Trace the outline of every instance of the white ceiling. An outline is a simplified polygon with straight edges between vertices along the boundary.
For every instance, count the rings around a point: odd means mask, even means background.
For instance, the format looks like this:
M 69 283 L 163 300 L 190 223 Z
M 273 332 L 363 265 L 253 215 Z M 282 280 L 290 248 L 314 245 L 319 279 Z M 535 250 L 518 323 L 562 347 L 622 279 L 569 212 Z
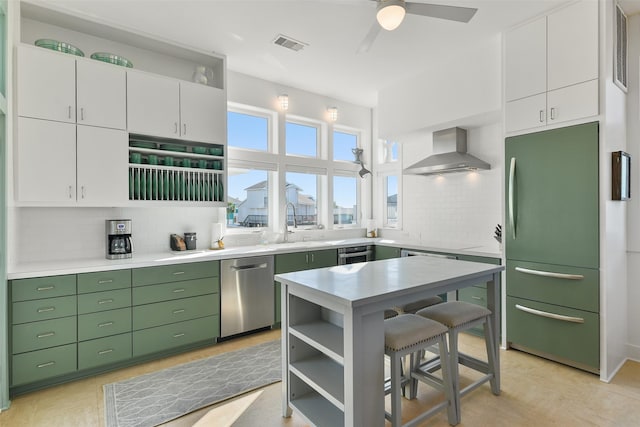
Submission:
M 478 8 L 478 12 L 468 24 L 408 14 L 399 28 L 392 32 L 382 30 L 369 52 L 360 55 L 355 52 L 375 20 L 375 2 L 370 0 L 44 0 L 43 3 L 89 15 L 127 27 L 209 51 L 227 54 L 228 69 L 319 94 L 365 106 L 376 106 L 378 90 L 404 77 L 415 75 L 431 67 L 436 67 L 452 55 L 459 54 L 480 40 L 494 36 L 506 29 L 568 1 L 565 0 L 454 0 L 430 1 L 434 3 Z M 271 43 L 280 33 L 309 44 L 297 53 Z M 631 8 L 638 6 L 640 2 L 628 0 Z

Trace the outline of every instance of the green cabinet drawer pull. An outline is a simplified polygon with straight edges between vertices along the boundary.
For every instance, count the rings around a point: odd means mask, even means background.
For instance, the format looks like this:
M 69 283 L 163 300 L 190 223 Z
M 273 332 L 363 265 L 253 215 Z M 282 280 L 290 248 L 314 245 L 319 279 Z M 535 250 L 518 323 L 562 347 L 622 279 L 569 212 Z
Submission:
M 185 291 L 185 289 L 183 288 L 178 288 L 180 289 L 175 289 L 171 292 L 176 293 L 180 293 Z
M 99 328 L 110 326 L 111 326 L 115 323 L 111 321 L 110 321 L 108 322 L 107 322 L 99 324 L 98 325 Z
M 583 318 L 561 315 L 544 311 L 538 310 L 518 304 L 514 306 L 519 310 L 532 314 L 553 319 L 569 322 L 576 323 L 585 323 Z
M 37 365 L 37 368 L 42 368 L 55 365 L 55 361 L 52 361 Z
M 99 306 L 100 305 L 104 304 L 113 303 L 114 301 L 114 299 L 104 299 L 106 300 L 102 300 L 98 301 Z
M 185 333 L 177 333 L 179 334 L 174 334 L 173 336 L 174 338 L 178 338 L 182 337 L 186 335 Z
M 39 287 L 38 286 L 37 291 L 41 292 L 42 291 L 46 291 L 55 289 L 55 286 L 51 285 L 52 286 Z
M 45 338 L 55 336 L 55 332 L 48 332 L 46 333 L 39 334 L 38 333 L 37 338 Z
M 574 274 L 570 274 L 550 272 L 530 269 L 519 267 L 515 267 L 515 270 L 522 273 L 540 276 L 556 278 L 562 279 L 573 280 L 580 280 L 584 279 L 584 275 Z
M 113 279 L 109 279 L 107 280 L 100 280 L 99 279 L 98 284 L 104 284 L 113 283 Z
M 185 273 L 184 271 L 176 271 L 178 272 L 173 272 L 173 275 L 181 275 Z
M 175 310 L 174 309 L 173 314 L 178 314 L 183 313 L 187 310 L 183 309 L 177 309 L 179 310 Z
M 102 355 L 110 353 L 114 351 L 113 349 L 108 349 L 104 350 L 100 351 L 99 350 L 98 355 Z
M 37 310 L 38 313 L 42 313 L 54 311 L 55 309 L 55 307 L 44 307 L 46 308 L 41 308 Z
M 472 299 L 477 300 L 483 300 L 483 298 L 481 297 L 475 296 L 471 296 Z

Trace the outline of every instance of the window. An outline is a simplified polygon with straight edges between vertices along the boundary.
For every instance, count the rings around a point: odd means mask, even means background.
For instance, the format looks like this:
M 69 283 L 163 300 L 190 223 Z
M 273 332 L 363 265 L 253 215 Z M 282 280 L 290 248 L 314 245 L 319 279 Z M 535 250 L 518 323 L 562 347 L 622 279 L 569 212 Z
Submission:
M 230 111 L 228 113 L 228 145 L 232 147 L 263 151 L 268 151 L 269 131 L 269 118 L 256 115 Z
M 398 160 L 398 143 L 393 141 L 385 141 L 383 147 L 384 152 L 383 163 L 387 163 L 394 162 Z
M 288 121 L 286 124 L 286 155 L 296 155 L 314 157 L 318 157 L 318 141 L 319 131 L 318 127 L 304 124 L 296 123 Z
M 392 227 L 397 226 L 398 222 L 398 177 L 395 175 L 388 175 L 384 181 L 384 192 L 385 198 L 384 202 L 385 208 L 385 225 Z
M 333 134 L 333 160 L 350 161 L 354 161 L 354 155 L 351 149 L 355 149 L 358 145 L 358 135 L 344 132 L 334 131 Z
M 285 192 L 286 198 L 286 202 L 293 204 L 295 212 L 295 222 L 297 226 L 309 226 L 318 224 L 318 208 L 317 201 L 318 175 L 312 174 L 292 172 L 286 172 L 286 187 Z M 287 224 L 294 225 L 294 213 L 288 205 L 285 214 L 287 217 Z
M 228 173 L 228 194 L 227 221 L 228 227 L 240 228 L 245 227 L 267 227 L 269 224 L 269 185 L 268 172 L 264 170 L 237 168 L 230 167 Z
M 355 177 L 339 176 L 334 176 L 333 181 L 333 225 L 356 225 L 359 211 L 357 200 L 357 181 Z

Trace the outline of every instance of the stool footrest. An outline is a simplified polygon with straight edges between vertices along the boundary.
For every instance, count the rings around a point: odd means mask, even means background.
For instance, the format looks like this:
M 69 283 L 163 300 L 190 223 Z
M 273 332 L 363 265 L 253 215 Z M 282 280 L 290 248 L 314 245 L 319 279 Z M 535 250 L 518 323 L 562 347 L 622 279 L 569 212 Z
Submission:
M 460 396 L 463 396 L 477 388 L 487 382 L 488 382 L 494 378 L 494 374 L 488 374 L 470 384 L 464 388 L 460 390 Z
M 470 368 L 485 374 L 490 374 L 489 366 L 487 362 L 481 360 L 466 354 L 459 353 L 459 358 L 458 356 L 459 363 Z

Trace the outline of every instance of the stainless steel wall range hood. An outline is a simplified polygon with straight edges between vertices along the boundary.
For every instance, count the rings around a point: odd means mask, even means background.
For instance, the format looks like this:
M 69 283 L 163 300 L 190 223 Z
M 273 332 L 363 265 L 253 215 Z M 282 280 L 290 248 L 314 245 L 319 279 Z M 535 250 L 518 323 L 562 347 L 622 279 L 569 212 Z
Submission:
M 434 132 L 433 135 L 433 150 L 434 154 L 412 165 L 404 170 L 404 174 L 413 174 L 426 175 L 468 171 L 471 170 L 486 170 L 491 168 L 490 164 L 483 161 L 472 155 L 467 153 L 467 148 L 466 129 L 455 127 Z

